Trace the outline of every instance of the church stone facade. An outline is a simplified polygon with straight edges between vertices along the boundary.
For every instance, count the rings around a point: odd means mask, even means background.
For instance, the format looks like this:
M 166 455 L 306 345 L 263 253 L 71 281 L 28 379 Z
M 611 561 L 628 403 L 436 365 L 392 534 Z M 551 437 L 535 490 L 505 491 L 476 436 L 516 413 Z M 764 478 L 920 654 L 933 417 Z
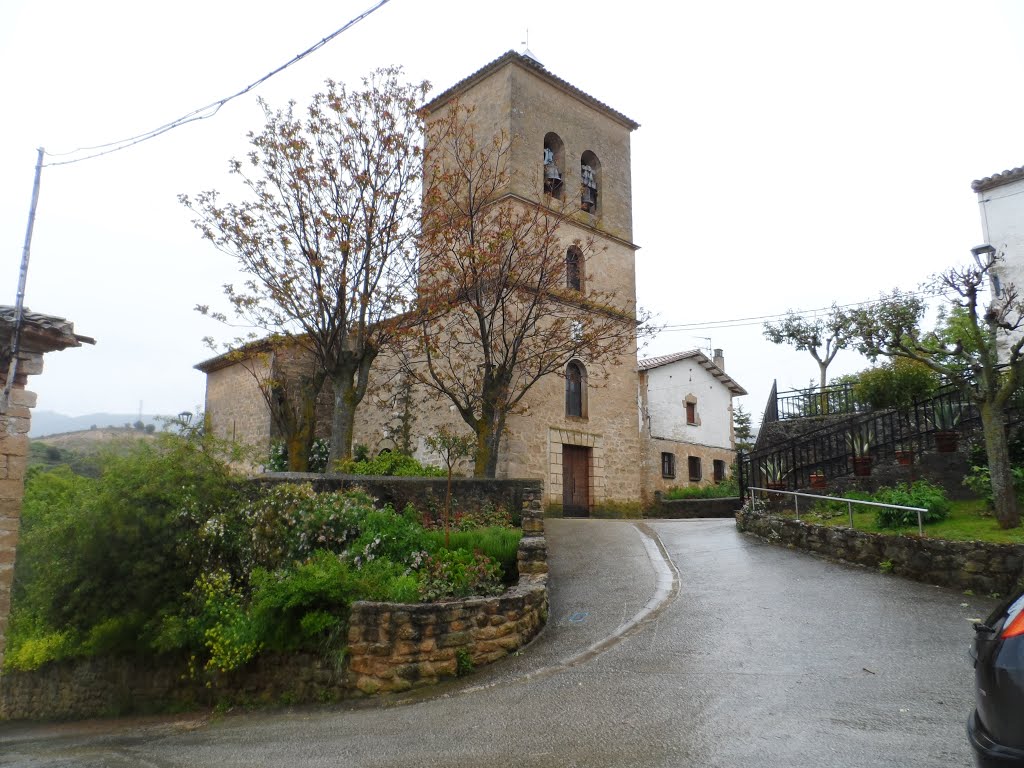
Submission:
M 491 130 L 515 137 L 510 158 L 512 175 L 507 194 L 527 204 L 550 204 L 552 196 L 572 205 L 573 212 L 559 231 L 568 254 L 575 240 L 595 242 L 582 262 L 573 265 L 574 278 L 595 289 L 614 293 L 627 317 L 636 317 L 635 251 L 632 228 L 630 134 L 639 124 L 551 73 L 530 56 L 509 52 L 464 79 L 426 105 L 429 121 L 440 119 L 453 101 L 473 108 L 474 127 L 483 141 Z M 549 375 L 533 385 L 519 411 L 509 416 L 499 455 L 497 477 L 543 479 L 548 507 L 582 515 L 611 503 L 635 503 L 670 484 L 687 485 L 688 479 L 662 477 L 661 454 L 677 451 L 685 462 L 697 445 L 708 462 L 732 463 L 731 396 L 746 393 L 701 353 L 696 353 L 722 375 L 710 381 L 722 391 L 704 402 L 723 411 L 711 421 L 730 425 L 723 440 L 720 429 L 713 445 L 695 441 L 692 428 L 681 441 L 669 435 L 655 446 L 641 410 L 647 396 L 640 386 L 649 376 L 638 369 L 635 337 L 616 362 L 597 366 L 581 360 L 571 362 L 564 375 Z M 270 442 L 269 415 L 261 398 L 244 383 L 244 364 L 219 357 L 196 366 L 208 374 L 206 412 L 215 433 L 259 445 Z M 375 364 L 369 393 L 358 410 L 354 441 L 377 451 L 393 447 L 406 384 L 393 361 L 382 355 Z M 413 404 L 415 453 L 422 460 L 431 461 L 423 440 L 444 422 L 464 431 L 465 425 L 447 402 L 431 400 L 415 386 L 408 401 Z M 323 398 L 317 433 L 328 433 L 331 398 L 327 392 Z M 566 389 L 580 386 L 579 403 L 570 409 Z M 685 402 L 677 403 L 685 417 Z

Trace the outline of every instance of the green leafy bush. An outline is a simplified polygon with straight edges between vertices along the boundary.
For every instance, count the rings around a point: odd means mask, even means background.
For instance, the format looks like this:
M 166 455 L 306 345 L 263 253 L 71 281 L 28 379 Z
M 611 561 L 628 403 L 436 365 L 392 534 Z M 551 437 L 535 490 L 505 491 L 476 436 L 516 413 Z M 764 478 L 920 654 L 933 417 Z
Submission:
M 862 371 L 857 377 L 854 387 L 854 396 L 860 402 L 866 403 L 877 409 L 909 407 L 914 401 L 930 397 L 940 386 L 940 377 L 923 363 L 905 358 L 895 358 L 888 363 Z
M 463 550 L 442 550 L 436 554 L 429 556 L 420 568 L 419 596 L 425 602 L 477 595 L 483 596 L 500 594 L 503 590 L 500 568 L 497 563 L 478 553 L 470 553 Z
M 883 503 L 926 508 L 927 512 L 922 513 L 922 522 L 926 524 L 943 520 L 948 516 L 951 506 L 944 489 L 925 480 L 920 480 L 910 484 L 904 484 L 893 487 L 882 487 L 872 495 L 871 500 Z M 886 508 L 879 508 L 876 513 L 876 522 L 879 527 L 895 528 L 916 525 L 918 520 L 916 512 Z
M 497 562 L 501 568 L 504 583 L 513 583 L 518 576 L 517 563 L 519 543 L 522 537 L 522 530 L 500 527 L 490 527 L 465 531 L 451 531 L 449 549 L 477 552 Z M 429 552 L 437 552 L 443 548 L 444 536 L 442 531 L 429 531 L 426 538 Z
M 974 465 L 962 483 L 978 496 L 984 499 L 988 510 L 994 510 L 993 494 L 989 467 L 985 465 Z M 1015 491 L 1019 503 L 1024 501 L 1024 466 L 1013 466 L 1011 469 Z
M 78 477 L 65 469 L 33 473 L 26 485 L 9 650 L 17 651 L 20 643 L 60 633 L 65 641 L 46 645 L 66 656 L 99 652 L 134 653 L 147 650 L 159 628 L 161 614 L 172 611 L 200 574 L 204 561 L 199 529 L 215 509 L 233 504 L 239 489 L 226 464 L 204 445 L 166 434 L 153 441 L 136 443 L 128 454 L 104 456 L 99 479 Z
M 665 500 L 706 499 L 738 497 L 739 493 L 738 483 L 734 478 L 730 478 L 724 482 L 718 484 L 675 487 L 669 489 L 661 496 Z
M 339 462 L 337 469 L 341 473 L 359 475 L 407 476 L 434 477 L 445 477 L 447 473 L 444 469 L 422 464 L 414 458 L 397 452 L 384 452 L 374 458 L 362 461 L 354 460 Z

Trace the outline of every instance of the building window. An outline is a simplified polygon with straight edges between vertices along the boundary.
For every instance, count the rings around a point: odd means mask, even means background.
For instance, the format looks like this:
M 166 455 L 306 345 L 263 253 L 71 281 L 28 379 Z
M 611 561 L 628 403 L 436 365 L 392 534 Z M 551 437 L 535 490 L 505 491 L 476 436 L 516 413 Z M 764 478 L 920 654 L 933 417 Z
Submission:
M 564 146 L 559 136 L 554 133 L 548 133 L 544 138 L 543 159 L 543 181 L 545 194 L 561 200 L 563 190 Z
M 585 398 L 586 378 L 584 369 L 580 363 L 573 361 L 568 364 L 565 375 L 566 383 L 566 415 L 572 417 L 585 417 Z
M 570 290 L 581 291 L 583 283 L 583 254 L 580 248 L 573 246 L 568 249 L 566 256 L 566 282 L 567 286 Z
M 690 456 L 688 460 L 689 481 L 693 482 L 697 482 L 702 479 L 701 462 L 700 457 Z
M 666 452 L 661 452 L 662 478 L 675 478 L 675 457 L 674 453 Z
M 716 484 L 724 482 L 726 478 L 726 463 L 722 460 L 714 460 L 713 465 L 714 481 Z
M 697 425 L 696 402 L 688 402 L 685 403 L 686 411 L 686 420 L 688 425 Z
M 600 163 L 597 156 L 590 150 L 584 152 L 581 158 L 581 207 L 585 212 L 596 213 L 598 208 L 600 181 Z

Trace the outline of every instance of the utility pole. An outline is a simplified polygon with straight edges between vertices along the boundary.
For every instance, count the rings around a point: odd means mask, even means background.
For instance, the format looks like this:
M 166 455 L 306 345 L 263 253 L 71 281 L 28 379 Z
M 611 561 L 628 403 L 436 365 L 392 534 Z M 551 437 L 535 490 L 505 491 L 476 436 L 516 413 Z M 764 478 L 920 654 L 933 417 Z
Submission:
M 41 146 L 38 151 L 30 210 L 21 263 L 15 310 L 15 322 L 13 332 L 11 354 L 7 375 L 0 404 L 0 413 L 7 411 L 10 395 L 17 373 L 17 364 L 20 345 L 20 336 L 23 322 L 24 308 L 24 300 L 29 262 L 31 243 L 39 195 L 42 163 L 45 152 Z

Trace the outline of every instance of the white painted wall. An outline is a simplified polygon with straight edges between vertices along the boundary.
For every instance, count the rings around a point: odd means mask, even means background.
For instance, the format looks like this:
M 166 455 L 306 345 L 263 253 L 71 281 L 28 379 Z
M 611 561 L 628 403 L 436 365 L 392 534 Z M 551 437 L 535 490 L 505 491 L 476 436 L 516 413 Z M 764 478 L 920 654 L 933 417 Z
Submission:
M 731 394 L 728 388 L 699 365 L 696 360 L 685 359 L 647 371 L 647 418 L 651 436 L 702 445 L 731 449 Z M 697 425 L 687 425 L 685 401 L 688 395 L 696 396 L 696 409 Z
M 991 245 L 1004 254 L 1004 259 L 993 271 L 1002 286 L 1014 285 L 1024 296 L 1024 178 L 1017 181 L 978 193 L 979 204 L 984 242 Z M 1000 348 L 1005 349 L 1011 343 L 1009 336 L 1000 337 Z

